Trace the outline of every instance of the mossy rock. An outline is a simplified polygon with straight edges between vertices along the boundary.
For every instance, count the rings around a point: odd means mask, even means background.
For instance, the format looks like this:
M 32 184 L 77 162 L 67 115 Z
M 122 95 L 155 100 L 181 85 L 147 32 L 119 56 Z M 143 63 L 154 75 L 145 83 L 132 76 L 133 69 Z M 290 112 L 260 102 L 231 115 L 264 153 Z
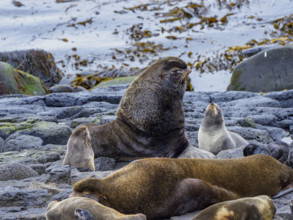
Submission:
M 127 85 L 131 83 L 135 78 L 137 76 L 129 76 L 127 77 L 120 77 L 113 79 L 105 81 L 103 81 L 93 88 L 104 88 L 115 85 Z
M 46 89 L 45 85 L 41 82 L 39 78 L 36 77 L 22 71 L 15 69 L 9 64 L 4 62 L 0 62 L 0 95 L 9 94 L 16 94 L 37 95 L 45 95 L 46 93 Z

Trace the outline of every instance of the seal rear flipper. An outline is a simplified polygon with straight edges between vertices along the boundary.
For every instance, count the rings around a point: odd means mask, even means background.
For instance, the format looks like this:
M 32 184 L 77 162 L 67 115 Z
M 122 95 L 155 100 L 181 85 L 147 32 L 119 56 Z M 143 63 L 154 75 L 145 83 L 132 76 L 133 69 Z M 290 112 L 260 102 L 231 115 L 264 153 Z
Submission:
M 293 192 L 293 182 L 291 183 L 282 189 L 275 195 L 271 198 L 275 199 L 278 198 L 289 193 Z
M 179 182 L 176 187 L 175 191 L 168 200 L 169 200 L 168 204 L 169 204 L 167 212 L 171 214 L 171 216 L 180 215 L 189 212 L 203 209 L 213 204 L 224 201 L 231 200 L 239 198 L 239 196 L 232 192 L 223 188 L 213 185 L 208 183 L 203 180 L 194 178 L 186 178 Z

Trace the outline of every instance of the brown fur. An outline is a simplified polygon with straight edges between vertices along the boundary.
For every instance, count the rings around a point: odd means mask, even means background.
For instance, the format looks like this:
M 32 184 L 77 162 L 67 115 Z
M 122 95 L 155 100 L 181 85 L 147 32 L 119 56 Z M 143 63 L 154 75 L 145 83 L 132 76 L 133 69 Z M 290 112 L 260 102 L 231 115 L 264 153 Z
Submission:
M 57 201 L 52 201 L 48 206 L 46 212 L 46 220 L 73 220 L 78 218 L 75 215 L 75 209 L 84 209 L 90 212 L 90 213 L 94 218 L 96 220 L 146 220 L 146 217 L 142 214 L 128 215 L 124 215 L 113 209 L 105 206 L 99 203 L 92 199 L 83 197 L 76 197 L 72 198 L 69 198 L 59 202 Z
M 75 167 L 82 167 L 95 169 L 93 162 L 94 157 L 105 156 L 113 157 L 117 158 L 122 157 L 175 157 L 181 153 L 189 144 L 185 134 L 183 107 L 183 97 L 186 84 L 185 80 L 190 72 L 185 63 L 177 57 L 168 57 L 155 63 L 143 72 L 133 81 L 124 94 L 120 102 L 117 112 L 117 119 L 107 124 L 100 126 L 101 125 L 90 124 L 76 129 L 68 140 L 66 156 L 63 163 Z M 94 149 L 92 154 L 89 148 Z M 89 143 L 87 148 L 84 143 Z M 89 130 L 90 136 L 85 130 Z
M 195 210 L 202 209 L 212 204 L 228 200 L 261 195 L 273 196 L 279 192 L 285 187 L 293 182 L 293 170 L 277 161 L 268 155 L 254 155 L 249 157 L 225 160 L 201 159 L 188 159 L 152 158 L 135 161 L 103 179 L 89 178 L 84 179 L 78 182 L 74 186 L 74 192 L 72 196 L 80 196 L 83 192 L 88 192 L 99 200 L 100 203 L 113 208 L 124 214 L 138 213 L 142 213 L 146 215 L 148 219 L 166 218 Z
M 218 203 L 208 207 L 202 211 L 195 217 L 191 220 L 272 220 L 275 214 L 276 209 L 271 199 L 267 196 L 258 196 L 256 197 L 248 197 L 235 200 Z

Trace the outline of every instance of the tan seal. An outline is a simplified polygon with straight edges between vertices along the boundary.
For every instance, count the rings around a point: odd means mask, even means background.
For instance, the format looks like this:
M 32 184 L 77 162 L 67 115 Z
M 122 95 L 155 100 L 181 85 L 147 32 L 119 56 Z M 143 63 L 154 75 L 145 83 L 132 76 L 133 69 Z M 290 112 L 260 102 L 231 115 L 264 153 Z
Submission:
M 111 208 L 105 206 L 92 199 L 84 197 L 72 197 L 74 198 L 69 198 L 59 202 L 57 201 L 52 201 L 48 206 L 46 212 L 46 220 L 63 220 L 83 219 L 91 220 L 89 219 L 98 220 L 146 220 L 146 218 L 143 214 L 127 215 L 122 214 L 115 210 Z
M 67 144 L 67 150 L 64 163 L 74 167 L 82 167 L 94 170 L 94 157 L 102 156 L 119 158 L 120 157 L 175 157 L 181 153 L 189 144 L 185 134 L 183 107 L 183 97 L 186 85 L 186 78 L 190 72 L 185 62 L 178 58 L 174 57 L 168 57 L 156 62 L 140 74 L 131 84 L 125 92 L 120 102 L 117 112 L 117 118 L 108 124 L 102 125 L 90 124 L 77 128 L 70 137 Z
M 236 148 L 241 146 L 245 146 L 249 143 L 238 134 L 227 130 L 224 122 L 224 118 L 221 110 L 216 103 L 210 103 L 206 109 L 204 118 L 201 124 L 199 129 L 198 136 L 199 148 L 206 150 L 215 154 L 218 154 L 220 151 L 228 149 Z
M 243 197 L 249 197 L 261 195 L 273 196 L 280 193 L 284 190 L 287 192 L 293 183 L 293 170 L 289 167 L 280 163 L 268 155 L 254 155 L 246 157 L 235 159 L 216 160 L 212 159 L 166 158 L 153 158 L 137 160 L 124 167 L 103 179 L 89 178 L 84 179 L 78 182 L 74 186 L 74 192 L 71 196 L 82 196 L 86 194 L 96 197 L 101 204 L 111 207 L 122 213 L 127 214 L 142 213 L 146 215 L 148 219 L 162 219 L 183 214 L 189 212 L 202 209 L 219 202 L 236 199 Z
M 261 196 L 253 197 L 249 197 L 218 203 L 208 207 L 202 211 L 195 217 L 191 220 L 251 220 L 272 220 L 275 214 L 276 209 L 272 201 L 268 196 L 263 195 Z

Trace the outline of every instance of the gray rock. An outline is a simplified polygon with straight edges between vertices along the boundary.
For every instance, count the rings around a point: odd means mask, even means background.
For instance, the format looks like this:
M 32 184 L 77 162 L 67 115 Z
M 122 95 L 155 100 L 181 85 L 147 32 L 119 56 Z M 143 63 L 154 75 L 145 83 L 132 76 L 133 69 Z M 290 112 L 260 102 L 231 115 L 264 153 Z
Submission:
M 13 151 L 21 151 L 25 149 L 29 149 L 33 148 L 37 149 L 42 147 L 43 141 L 41 138 L 33 136 L 27 135 L 20 135 L 19 133 L 15 133 L 17 134 L 10 135 L 8 139 L 6 139 L 5 144 L 3 148 L 0 147 L 0 152 Z
M 98 171 L 102 171 L 113 170 L 115 167 L 115 162 L 116 162 L 114 158 L 104 157 L 99 157 L 94 160 L 95 164 L 95 170 Z
M 0 136 L 0 152 L 2 152 L 2 150 L 4 147 L 4 141 Z
M 10 220 L 46 220 L 45 216 L 46 208 L 30 208 L 12 207 L 3 207 L 5 208 L 0 208 L 0 213 L 1 219 Z
M 0 181 L 15 180 L 25 179 L 26 178 L 38 176 L 38 173 L 31 168 L 22 164 L 18 163 L 9 163 L 11 164 L 6 164 L 0 165 Z
M 86 89 L 80 86 L 77 86 L 73 87 L 69 85 L 63 84 L 57 84 L 59 85 L 55 85 L 49 88 L 49 92 L 52 93 L 58 93 L 71 92 L 69 93 L 75 92 L 86 91 Z
M 215 158 L 215 155 L 212 153 L 205 150 L 194 147 L 189 145 L 178 157 L 179 158 L 202 158 L 211 159 Z
M 266 51 L 261 52 L 251 57 L 237 65 L 232 74 L 231 81 L 228 90 L 249 91 L 255 92 L 259 92 L 280 91 L 286 89 L 293 89 L 293 65 L 292 61 L 293 51 L 293 47 L 289 46 L 285 46 L 283 47 L 277 48 Z
M 243 152 L 243 151 L 245 147 L 246 146 L 242 146 L 237 148 L 232 149 L 224 150 L 218 153 L 216 156 L 217 159 L 224 159 L 239 158 L 244 157 Z
M 81 172 L 77 170 L 79 169 L 73 168 L 71 171 L 71 177 L 70 175 L 71 183 L 72 184 L 74 184 L 80 180 L 85 178 L 89 178 L 92 177 L 100 179 L 106 177 L 115 171 L 111 170 L 113 171 L 103 171 L 87 172 Z
M 30 135 L 40 137 L 44 142 L 44 144 L 66 144 L 69 137 L 71 135 L 71 131 L 69 127 L 65 125 L 59 124 L 52 122 L 38 122 L 32 125 L 34 126 L 29 130 L 26 130 L 20 131 L 20 134 Z
M 50 197 L 47 190 L 43 189 L 35 189 L 29 188 L 19 189 L 14 187 L 8 186 L 4 186 L 6 187 L 0 187 L 0 207 L 20 206 L 27 207 L 39 207 L 45 204 L 46 202 Z
M 246 140 L 250 142 L 249 140 L 255 140 L 262 143 L 269 143 L 273 141 L 268 132 L 263 130 L 251 128 L 249 127 L 238 127 L 234 126 L 236 127 L 227 127 L 228 130 L 239 134 L 240 135 Z
M 47 174 L 49 174 L 49 176 L 46 180 L 46 182 L 61 183 L 69 183 L 70 181 L 71 170 L 69 166 L 62 166 L 58 164 L 57 165 L 53 165 L 47 168 L 45 172 Z

